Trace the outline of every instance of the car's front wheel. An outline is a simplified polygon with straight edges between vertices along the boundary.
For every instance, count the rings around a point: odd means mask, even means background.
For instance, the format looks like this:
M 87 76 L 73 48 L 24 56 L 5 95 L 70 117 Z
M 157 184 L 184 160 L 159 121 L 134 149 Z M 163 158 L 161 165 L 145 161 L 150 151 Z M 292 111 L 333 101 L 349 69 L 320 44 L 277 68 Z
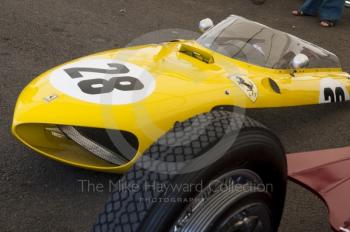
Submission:
M 259 189 L 259 184 L 261 188 L 264 184 L 257 174 L 249 170 L 243 169 L 239 169 L 225 174 L 212 181 L 201 193 L 197 195 L 189 205 L 182 212 L 170 231 L 175 232 L 209 231 L 216 232 L 223 232 L 248 231 L 257 232 L 272 231 L 273 220 L 271 210 L 271 196 L 267 191 Z
M 238 114 L 224 111 L 214 111 L 175 124 L 174 128 L 153 145 L 149 149 L 134 167 L 124 175 L 119 184 L 120 188 L 115 191 L 105 208 L 105 212 L 100 215 L 98 222 L 94 227 L 95 231 L 107 231 L 158 232 L 171 231 L 175 232 L 184 231 L 199 232 L 208 231 L 245 231 L 249 232 L 260 231 L 266 232 L 277 230 L 282 212 L 286 186 L 286 161 L 283 148 L 276 136 L 263 126 L 255 121 Z

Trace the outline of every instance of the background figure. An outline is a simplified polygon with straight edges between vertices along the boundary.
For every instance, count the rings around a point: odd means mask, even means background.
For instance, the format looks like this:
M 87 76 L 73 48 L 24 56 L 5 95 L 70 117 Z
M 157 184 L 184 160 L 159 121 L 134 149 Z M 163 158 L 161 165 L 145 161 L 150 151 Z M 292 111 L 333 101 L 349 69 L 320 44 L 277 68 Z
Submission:
M 291 13 L 296 16 L 319 16 L 320 20 L 320 25 L 326 27 L 331 27 L 335 25 L 340 19 L 344 7 L 345 1 L 346 0 L 306 0 L 302 6 L 297 10 L 295 10 Z

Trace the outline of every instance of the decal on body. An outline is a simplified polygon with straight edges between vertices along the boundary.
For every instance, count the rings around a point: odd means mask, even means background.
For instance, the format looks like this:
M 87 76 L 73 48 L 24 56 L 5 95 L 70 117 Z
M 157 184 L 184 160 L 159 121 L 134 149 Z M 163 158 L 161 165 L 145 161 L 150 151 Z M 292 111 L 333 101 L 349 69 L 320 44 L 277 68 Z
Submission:
M 321 80 L 320 85 L 320 100 L 319 98 L 320 103 L 331 103 L 338 102 L 347 101 L 350 99 L 348 90 L 347 89 L 345 85 L 341 82 L 337 80 L 330 78 L 325 78 Z
M 248 97 L 252 102 L 256 102 L 258 95 L 258 90 L 255 84 L 255 83 L 245 76 L 243 75 L 235 74 L 230 76 L 229 75 L 229 79 L 235 83 Z
M 52 72 L 49 78 L 51 84 L 57 89 L 65 94 L 83 101 L 100 104 L 121 105 L 134 103 L 142 100 L 150 95 L 155 90 L 155 78 L 146 70 L 133 64 L 112 59 L 103 59 L 96 58 L 92 59 L 86 59 L 62 66 Z

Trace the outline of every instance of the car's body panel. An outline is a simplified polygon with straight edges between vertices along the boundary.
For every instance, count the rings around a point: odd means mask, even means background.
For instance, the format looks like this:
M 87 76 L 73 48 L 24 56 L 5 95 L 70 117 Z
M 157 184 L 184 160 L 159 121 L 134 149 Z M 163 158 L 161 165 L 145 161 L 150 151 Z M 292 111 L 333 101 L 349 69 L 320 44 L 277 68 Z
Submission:
M 341 70 L 337 57 L 330 52 L 290 35 L 237 16 L 231 16 L 205 33 L 197 41 L 174 41 L 166 43 L 140 46 L 107 51 L 81 58 L 56 67 L 42 74 L 30 83 L 19 96 L 14 115 L 12 131 L 22 142 L 48 157 L 72 165 L 100 171 L 123 172 L 129 169 L 147 148 L 173 127 L 175 123 L 209 111 L 220 106 L 232 106 L 242 109 L 283 107 L 309 105 L 349 100 L 350 82 L 349 75 Z M 94 138 L 86 138 L 73 128 L 65 131 L 75 131 L 78 135 L 67 134 L 59 128 L 63 126 L 113 130 L 128 133 L 136 137 L 137 142 L 131 145 L 138 151 L 124 164 L 118 165 L 105 161 L 86 151 L 96 147 Z M 220 35 L 224 35 L 223 41 L 233 36 L 233 50 L 240 54 L 248 48 L 247 60 L 235 56 L 231 57 L 223 50 L 214 48 Z M 302 51 L 309 55 L 311 66 L 320 68 L 308 68 L 292 70 L 287 68 L 290 57 Z M 111 148 L 101 149 L 98 144 L 96 148 L 103 152 Z M 211 35 L 217 36 L 212 40 Z M 261 60 L 262 54 L 265 60 Z
M 230 105 L 245 108 L 261 108 L 318 104 L 323 93 L 321 81 L 326 79 L 337 82 L 346 93 L 346 101 L 349 97 L 350 83 L 348 75 L 337 68 L 311 69 L 298 70 L 294 77 L 290 74 L 291 70 L 278 70 L 261 67 L 234 60 L 205 48 L 193 41 L 179 41 L 156 45 L 152 45 L 113 50 L 78 59 L 57 67 L 42 74 L 28 85 L 23 91 L 18 99 L 13 122 L 13 132 L 18 138 L 31 147 L 49 157 L 68 164 L 103 171 L 115 171 L 122 172 L 127 170 L 147 148 L 178 121 L 184 121 L 192 116 L 207 112 L 217 106 L 224 105 Z M 100 59 L 107 59 L 119 62 L 126 62 L 147 70 L 153 77 L 155 81 L 155 89 L 151 94 L 143 99 L 131 104 L 99 104 L 80 100 L 62 92 L 53 86 L 50 77 L 56 71 L 78 62 L 99 60 Z M 28 135 L 32 132 L 24 126 L 21 133 L 17 132 L 22 124 L 38 124 L 70 125 L 123 130 L 130 132 L 137 136 L 140 145 L 137 154 L 133 160 L 125 165 L 116 167 L 108 165 L 99 166 L 92 163 L 83 164 L 74 158 L 74 154 L 68 155 L 69 159 L 45 152 L 39 147 L 32 144 L 24 134 Z M 180 51 L 183 44 L 197 51 L 209 54 L 214 58 L 212 63 L 204 62 Z M 240 85 L 233 80 L 234 76 L 239 76 L 255 85 L 257 93 L 256 100 L 251 99 Z M 280 93 L 274 91 L 269 81 L 270 77 L 279 87 Z M 45 144 L 45 139 L 40 141 Z
M 349 199 L 350 185 L 350 146 L 342 148 L 318 151 L 291 154 L 287 156 L 289 177 L 293 180 L 303 185 L 319 195 L 324 200 L 328 207 L 329 211 L 330 223 L 335 230 L 339 231 L 341 227 L 345 229 L 350 229 L 350 203 Z

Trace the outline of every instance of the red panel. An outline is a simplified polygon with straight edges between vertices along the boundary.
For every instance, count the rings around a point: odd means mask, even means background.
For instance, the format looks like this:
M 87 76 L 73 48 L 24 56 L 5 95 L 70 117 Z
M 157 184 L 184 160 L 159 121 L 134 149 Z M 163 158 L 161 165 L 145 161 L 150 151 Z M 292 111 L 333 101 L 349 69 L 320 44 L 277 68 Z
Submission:
M 350 147 L 343 148 L 292 154 L 287 155 L 288 160 L 289 176 L 292 180 L 297 182 L 317 193 L 326 203 L 329 210 L 330 223 L 334 230 L 340 231 L 340 227 L 350 229 Z

